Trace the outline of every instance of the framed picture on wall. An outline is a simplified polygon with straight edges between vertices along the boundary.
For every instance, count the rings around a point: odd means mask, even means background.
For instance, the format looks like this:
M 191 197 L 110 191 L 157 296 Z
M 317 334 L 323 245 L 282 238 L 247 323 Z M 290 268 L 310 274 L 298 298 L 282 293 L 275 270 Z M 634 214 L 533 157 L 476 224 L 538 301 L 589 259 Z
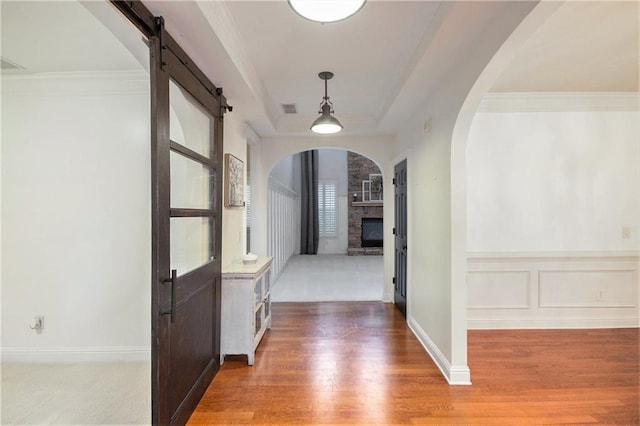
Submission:
M 239 159 L 231 154 L 227 153 L 225 156 L 225 168 L 224 203 L 224 207 L 244 207 L 244 184 L 243 177 L 244 175 L 243 162 Z

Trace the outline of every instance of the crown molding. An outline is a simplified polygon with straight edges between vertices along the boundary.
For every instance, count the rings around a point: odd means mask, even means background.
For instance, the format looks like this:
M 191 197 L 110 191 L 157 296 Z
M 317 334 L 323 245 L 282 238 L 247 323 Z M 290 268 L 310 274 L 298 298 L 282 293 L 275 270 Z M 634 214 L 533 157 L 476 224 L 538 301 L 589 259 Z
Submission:
M 484 113 L 535 112 L 559 112 L 582 111 L 640 111 L 640 92 L 510 92 L 506 93 L 489 93 L 484 96 L 477 112 Z
M 2 81 L 39 80 L 107 80 L 130 81 L 134 80 L 138 81 L 142 80 L 149 81 L 150 77 L 149 73 L 145 70 L 132 70 L 128 71 L 89 71 L 67 72 L 22 73 L 2 73 Z
M 147 71 L 121 71 L 101 72 L 75 72 L 20 74 L 2 75 L 2 85 L 0 90 L 1 94 L 30 94 L 62 96 L 91 96 L 102 95 L 106 96 L 135 95 L 150 95 L 150 77 Z
M 245 122 L 243 126 L 243 134 L 246 139 L 248 144 L 251 145 L 257 145 L 261 140 L 261 138 L 253 128 L 248 122 Z

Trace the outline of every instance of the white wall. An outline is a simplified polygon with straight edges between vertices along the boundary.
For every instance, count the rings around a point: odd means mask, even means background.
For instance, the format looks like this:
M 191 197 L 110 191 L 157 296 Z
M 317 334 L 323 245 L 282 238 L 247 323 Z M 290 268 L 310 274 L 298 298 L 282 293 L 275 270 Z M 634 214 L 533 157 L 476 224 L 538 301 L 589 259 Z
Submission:
M 240 262 L 246 253 L 246 230 L 245 223 L 246 213 L 244 207 L 223 207 L 222 218 L 222 259 L 223 271 L 226 266 L 235 262 Z M 223 152 L 232 154 L 246 165 L 247 150 L 250 133 L 243 123 L 239 123 L 238 116 L 228 112 L 224 117 L 224 145 Z M 246 166 L 244 172 L 244 181 L 246 184 Z
M 295 194 L 299 195 L 301 190 L 301 171 L 300 156 L 297 154 L 282 159 L 271 169 L 271 173 L 269 175 L 269 179 L 271 183 L 275 183 L 285 189 Z
M 348 151 L 335 149 L 318 149 L 319 156 L 318 173 L 319 181 L 330 181 L 336 184 L 337 234 L 335 237 L 320 237 L 319 242 L 318 254 L 346 254 L 348 245 L 348 200 L 347 196 L 348 186 L 348 166 L 347 157 Z
M 469 326 L 473 328 L 594 327 L 637 326 L 639 321 L 638 276 L 640 213 L 640 123 L 638 111 L 626 110 L 629 94 L 529 94 L 491 95 L 485 105 L 473 120 L 467 147 L 467 189 L 469 269 Z M 637 96 L 630 103 L 637 106 Z
M 469 137 L 467 156 L 468 250 L 472 252 L 525 252 L 638 250 L 640 211 L 640 126 L 638 112 L 597 111 L 481 113 L 476 115 Z M 631 238 L 622 238 L 623 227 L 630 227 Z
M 405 148 L 407 163 L 407 220 L 408 226 L 407 249 L 407 318 L 409 325 L 443 370 L 446 376 L 450 378 L 453 332 L 452 328 L 451 249 L 451 189 L 450 184 L 451 116 L 441 115 L 432 117 L 433 128 L 427 136 L 419 122 L 411 123 L 399 137 L 399 142 L 409 145 Z
M 146 73 L 67 75 L 12 77 L 2 76 L 2 344 L 3 360 L 70 361 L 85 359 L 148 359 L 150 345 L 151 243 L 149 79 Z M 29 322 L 34 315 L 44 315 L 44 329 L 41 335 L 29 329 Z
M 433 91 L 427 94 L 425 103 L 416 107 L 414 116 L 405 124 L 395 141 L 394 164 L 407 157 L 408 175 L 408 199 L 407 320 L 410 327 L 451 384 L 470 384 L 471 375 L 467 363 L 467 336 L 466 179 L 466 144 L 471 118 L 477 107 L 476 99 L 479 93 L 488 89 L 487 79 L 496 77 L 508 63 L 507 56 L 515 54 L 517 43 L 511 47 L 507 40 L 517 26 L 535 5 L 534 3 L 509 2 L 494 6 L 490 19 L 482 23 L 483 27 L 475 29 L 483 36 L 474 38 L 457 51 L 456 61 L 445 70 Z M 491 66 L 490 61 L 499 49 L 506 45 L 510 48 L 498 65 Z M 465 19 L 474 14 L 473 10 L 453 6 L 451 12 Z M 434 49 L 444 41 L 437 38 L 431 41 Z M 531 25 L 524 32 L 530 34 L 537 26 Z M 453 28 L 450 34 L 459 34 Z M 541 15 L 535 24 L 543 20 Z M 521 44 L 526 37 L 517 40 Z
M 249 127 L 245 125 L 245 132 L 247 135 L 247 154 L 250 158 L 250 163 L 251 173 L 249 177 L 251 188 L 250 200 L 252 212 L 259 211 L 267 208 L 267 200 L 263 198 L 266 194 L 254 188 L 260 187 L 259 180 L 262 175 L 262 164 L 261 160 L 262 154 L 262 145 L 261 140 L 257 134 Z M 260 228 L 263 224 L 252 216 L 250 227 L 251 227 L 250 238 L 250 253 L 258 253 L 260 245 L 259 238 L 263 232 Z

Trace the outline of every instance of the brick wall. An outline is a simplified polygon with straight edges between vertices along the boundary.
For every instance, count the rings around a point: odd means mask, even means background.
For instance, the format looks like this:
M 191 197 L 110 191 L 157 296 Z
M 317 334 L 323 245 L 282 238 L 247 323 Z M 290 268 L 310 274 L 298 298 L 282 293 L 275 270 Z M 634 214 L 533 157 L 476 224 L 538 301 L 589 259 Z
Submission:
M 349 200 L 348 219 L 348 255 L 382 255 L 383 252 L 381 247 L 375 247 L 361 248 L 361 218 L 383 218 L 383 208 L 381 204 L 377 205 L 356 205 L 362 201 L 362 180 L 369 180 L 369 174 L 380 174 L 381 172 L 374 162 L 368 158 L 352 152 L 348 152 L 348 185 L 349 191 L 348 196 Z M 358 194 L 354 201 L 354 194 Z

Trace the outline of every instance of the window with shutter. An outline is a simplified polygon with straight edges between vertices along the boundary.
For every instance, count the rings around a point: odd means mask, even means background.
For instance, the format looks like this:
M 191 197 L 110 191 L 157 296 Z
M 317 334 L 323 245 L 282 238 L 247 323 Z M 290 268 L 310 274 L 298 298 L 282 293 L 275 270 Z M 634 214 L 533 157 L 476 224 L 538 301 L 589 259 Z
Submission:
M 332 182 L 320 182 L 318 186 L 318 207 L 319 229 L 319 233 L 321 237 L 335 237 L 337 234 L 337 201 L 336 184 Z

